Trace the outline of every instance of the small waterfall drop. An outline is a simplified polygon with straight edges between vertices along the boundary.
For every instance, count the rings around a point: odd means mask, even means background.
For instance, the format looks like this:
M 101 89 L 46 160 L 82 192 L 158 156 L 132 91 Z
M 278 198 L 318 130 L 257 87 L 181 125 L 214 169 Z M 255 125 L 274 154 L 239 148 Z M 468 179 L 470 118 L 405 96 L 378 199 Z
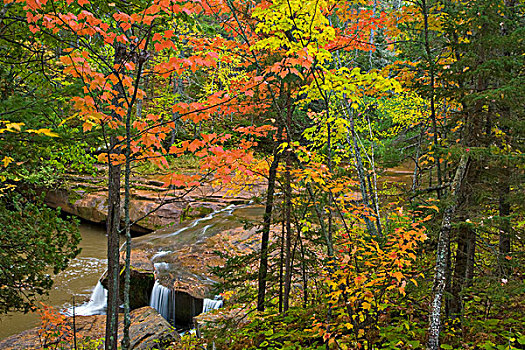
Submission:
M 168 288 L 162 285 L 157 281 L 155 281 L 151 294 L 150 302 L 150 306 L 157 310 L 166 320 L 174 322 L 175 318 L 175 293 Z
M 99 281 L 95 287 L 91 295 L 89 302 L 85 303 L 85 304 L 75 308 L 75 315 L 87 316 L 100 314 L 104 314 L 107 306 L 107 291 L 102 285 Z M 69 308 L 68 313 L 72 315 L 73 313 L 73 308 Z
M 209 311 L 217 309 L 223 306 L 223 300 L 219 299 L 220 300 L 214 299 L 209 299 L 205 298 L 203 301 L 203 306 L 202 313 L 205 313 Z

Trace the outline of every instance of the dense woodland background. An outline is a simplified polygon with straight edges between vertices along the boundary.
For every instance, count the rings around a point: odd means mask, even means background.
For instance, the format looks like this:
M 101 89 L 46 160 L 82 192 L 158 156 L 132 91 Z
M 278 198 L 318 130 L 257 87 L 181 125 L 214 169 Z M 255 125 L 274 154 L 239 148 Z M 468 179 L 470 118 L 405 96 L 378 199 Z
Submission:
M 0 312 L 28 309 L 52 284 L 49 267 L 60 272 L 77 253 L 78 234 L 74 222 L 45 207 L 33 189 L 60 187 L 65 173 L 78 172 L 108 176 L 110 213 L 108 223 L 110 277 L 118 281 L 118 233 L 125 232 L 130 241 L 129 199 L 132 174 L 162 173 L 167 186 L 192 188 L 208 181 L 240 190 L 256 180 L 268 183 L 260 226 L 261 249 L 257 254 L 224 256 L 228 263 L 217 272 L 224 282 L 218 287 L 227 300 L 223 321 L 205 330 L 200 340 L 187 336 L 173 348 L 211 346 L 224 349 L 272 348 L 383 349 L 515 349 L 524 347 L 524 176 L 525 2 L 518 0 L 418 0 L 414 1 L 258 0 L 138 0 L 107 2 L 95 0 L 3 0 L 0 15 Z M 116 349 L 117 288 L 129 289 L 129 283 L 109 286 L 106 349 Z M 396 177 L 392 168 L 409 171 L 408 182 Z M 230 309 L 245 310 L 242 317 L 227 318 Z M 125 336 L 121 348 L 130 347 Z M 126 193 L 121 204 L 120 188 Z

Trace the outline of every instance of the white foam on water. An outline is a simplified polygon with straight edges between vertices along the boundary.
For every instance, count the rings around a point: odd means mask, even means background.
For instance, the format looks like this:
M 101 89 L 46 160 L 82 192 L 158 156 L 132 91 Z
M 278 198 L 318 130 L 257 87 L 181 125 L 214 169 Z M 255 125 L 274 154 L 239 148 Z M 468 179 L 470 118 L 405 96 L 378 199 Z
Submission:
M 151 259 L 153 261 L 157 259 L 158 258 L 171 253 L 173 251 L 157 251 L 159 252 L 155 253 Z
M 95 287 L 88 302 L 80 306 L 74 308 L 75 315 L 87 316 L 94 315 L 104 314 L 106 310 L 107 304 L 107 291 L 102 285 L 99 281 Z M 73 315 L 73 306 L 66 311 L 67 314 Z
M 203 298 L 203 306 L 202 313 L 205 313 L 219 308 L 223 306 L 223 300 L 217 300 L 205 298 L 204 300 Z

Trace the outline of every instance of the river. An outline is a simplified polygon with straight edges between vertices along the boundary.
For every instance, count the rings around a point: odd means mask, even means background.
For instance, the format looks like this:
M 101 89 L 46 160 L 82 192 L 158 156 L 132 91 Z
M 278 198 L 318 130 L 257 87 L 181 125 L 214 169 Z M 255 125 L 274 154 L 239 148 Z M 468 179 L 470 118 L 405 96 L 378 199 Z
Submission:
M 105 270 L 107 265 L 107 241 L 104 227 L 102 226 L 83 223 L 79 226 L 82 239 L 79 245 L 82 249 L 81 253 L 72 261 L 67 269 L 56 276 L 49 297 L 42 298 L 42 301 L 59 309 L 63 309 L 72 306 L 73 295 L 77 306 L 88 300 L 98 280 Z M 17 312 L 0 316 L 0 339 L 3 339 L 11 335 L 19 333 L 25 330 L 39 325 L 40 320 L 38 315 L 34 313 L 25 314 Z

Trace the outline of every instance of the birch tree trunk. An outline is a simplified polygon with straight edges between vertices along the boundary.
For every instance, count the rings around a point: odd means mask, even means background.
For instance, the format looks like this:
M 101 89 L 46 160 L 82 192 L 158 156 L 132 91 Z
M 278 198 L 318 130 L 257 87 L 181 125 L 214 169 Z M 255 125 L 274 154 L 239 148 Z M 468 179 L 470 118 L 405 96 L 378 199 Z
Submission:
M 439 232 L 435 272 L 433 286 L 433 296 L 430 308 L 428 338 L 427 350 L 440 350 L 440 344 L 439 339 L 441 328 L 441 309 L 446 283 L 447 269 L 449 268 L 447 264 L 447 259 L 450 246 L 450 234 L 453 220 L 458 207 L 460 203 L 461 191 L 464 179 L 469 163 L 469 157 L 465 154 L 461 158 L 453 180 L 451 186 L 451 201 L 444 211 L 440 232 Z

